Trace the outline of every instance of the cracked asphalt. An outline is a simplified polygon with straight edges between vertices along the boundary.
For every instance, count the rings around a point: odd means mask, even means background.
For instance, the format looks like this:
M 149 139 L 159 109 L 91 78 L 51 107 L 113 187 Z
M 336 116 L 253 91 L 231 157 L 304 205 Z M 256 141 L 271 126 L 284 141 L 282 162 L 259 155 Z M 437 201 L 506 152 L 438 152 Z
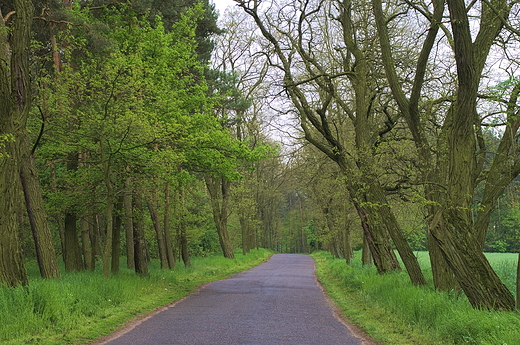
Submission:
M 96 344 L 121 345 L 167 345 L 171 344 L 194 345 L 305 345 L 347 345 L 373 344 L 371 341 L 351 332 L 346 322 L 335 316 L 314 275 L 314 261 L 309 255 L 277 254 L 265 263 L 227 279 L 209 283 L 179 302 L 166 307 L 141 321 L 130 325 L 108 337 L 102 342 Z

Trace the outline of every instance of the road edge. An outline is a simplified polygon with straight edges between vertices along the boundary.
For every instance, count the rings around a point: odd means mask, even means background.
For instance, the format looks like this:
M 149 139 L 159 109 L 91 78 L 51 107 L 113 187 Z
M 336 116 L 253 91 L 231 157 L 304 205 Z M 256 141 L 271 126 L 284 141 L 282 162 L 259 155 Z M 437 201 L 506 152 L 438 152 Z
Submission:
M 314 261 L 314 277 L 317 285 L 322 292 L 325 299 L 330 307 L 332 311 L 333 316 L 341 323 L 357 338 L 361 340 L 361 345 L 384 345 L 384 343 L 378 342 L 373 339 L 363 328 L 351 322 L 348 317 L 344 315 L 339 307 L 330 296 L 320 281 L 316 273 L 316 263 L 315 259 L 311 257 Z

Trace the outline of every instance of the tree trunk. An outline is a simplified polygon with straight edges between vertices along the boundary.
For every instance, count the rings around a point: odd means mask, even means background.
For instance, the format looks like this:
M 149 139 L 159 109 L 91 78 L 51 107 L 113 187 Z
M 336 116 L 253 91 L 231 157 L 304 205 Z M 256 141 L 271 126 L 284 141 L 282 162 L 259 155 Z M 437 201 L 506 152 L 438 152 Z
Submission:
M 95 256 L 93 252 L 93 248 L 92 243 L 90 239 L 90 230 L 91 228 L 88 220 L 88 216 L 84 215 L 80 221 L 81 225 L 81 229 L 82 245 L 84 257 L 84 263 L 87 270 L 94 271 L 95 269 Z
M 441 209 L 443 193 L 429 185 L 425 186 L 426 198 L 428 202 L 427 210 L 428 214 L 428 221 L 429 225 L 428 230 L 428 248 L 434 284 L 435 288 L 440 291 L 459 291 L 460 287 L 440 248 L 438 243 L 432 234 L 441 232 L 442 233 L 449 231 L 441 218 L 435 225 L 433 222 L 435 216 Z M 429 174 L 429 178 L 425 178 L 426 181 L 436 181 L 440 183 L 442 174 L 437 173 L 436 176 Z M 432 231 L 429 227 L 433 226 L 433 225 L 439 228 Z
M 111 272 L 115 273 L 119 272 L 120 264 L 121 242 L 121 233 L 123 205 L 123 196 L 120 196 L 116 205 L 116 210 L 114 218 L 113 238 L 112 245 L 112 249 Z
M 366 235 L 363 235 L 362 257 L 362 265 L 365 266 L 369 266 L 373 264 L 373 259 L 371 254 L 370 249 Z
M 186 217 L 185 198 L 184 191 L 182 188 L 179 192 L 180 200 L 178 212 L 179 220 L 179 238 L 181 249 L 181 255 L 183 262 L 186 267 L 191 267 L 191 262 L 189 252 L 187 236 L 186 231 Z
M 63 213 L 59 211 L 51 215 L 55 221 L 58 226 L 58 232 L 60 240 L 60 246 L 62 258 L 64 257 L 66 251 L 65 246 L 65 235 Z M 53 163 L 49 164 L 50 174 L 50 188 L 53 193 L 57 193 L 58 189 L 56 180 L 55 167 Z
M 102 137 L 99 142 L 101 154 L 101 162 L 103 169 L 103 178 L 106 190 L 105 222 L 106 222 L 104 247 L 103 254 L 103 273 L 106 278 L 108 278 L 110 274 L 113 234 L 113 222 L 114 218 L 113 215 L 115 196 L 114 187 L 110 177 L 112 161 L 110 153 L 107 155 L 105 151 L 104 139 Z
M 18 237 L 20 231 L 19 214 L 21 202 L 21 196 L 19 190 L 19 179 L 17 166 L 14 162 L 14 149 L 8 146 L 15 146 L 11 144 L 5 144 L 6 151 L 10 153 L 10 157 L 0 157 L 0 192 L 2 196 L 0 199 L 0 283 L 5 284 L 10 287 L 21 285 L 27 285 L 28 281 Z
M 490 16 L 489 7 L 481 10 L 487 14 L 481 23 L 487 31 L 480 31 L 473 44 L 465 2 L 461 0 L 447 1 L 450 15 L 458 80 L 457 100 L 454 106 L 453 119 L 453 126 L 447 135 L 448 159 L 448 178 L 446 204 L 445 208 L 439 215 L 449 230 L 442 234 L 434 231 L 433 234 L 456 277 L 471 304 L 476 308 L 513 310 L 515 301 L 512 294 L 499 279 L 482 252 L 478 237 L 474 233 L 472 206 L 479 164 L 476 153 L 477 145 L 474 126 L 478 123 L 476 110 L 478 89 L 482 71 L 490 48 L 501 27 L 501 16 L 506 13 L 495 13 Z M 502 11 L 506 7 L 505 1 L 499 1 L 495 3 L 498 7 L 492 10 Z M 432 230 L 437 230 L 436 225 Z
M 216 226 L 220 244 L 223 252 L 224 257 L 234 259 L 234 254 L 227 228 L 227 223 L 230 211 L 229 209 L 230 195 L 230 188 L 231 182 L 226 180 L 222 177 L 217 178 L 215 177 L 206 176 L 205 179 L 210 198 L 215 224 Z
M 440 249 L 438 244 L 435 240 L 432 231 L 428 230 L 428 249 L 434 284 L 435 289 L 439 291 L 443 291 L 448 292 L 461 290 L 454 275 Z M 448 231 L 440 229 L 436 231 Z
M 60 275 L 54 245 L 46 211 L 44 205 L 41 188 L 38 177 L 38 175 L 29 143 L 28 133 L 24 130 L 21 136 L 22 156 L 21 161 L 20 178 L 24 194 L 26 207 L 36 249 L 37 260 L 42 278 L 58 278 Z
M 92 216 L 92 222 L 88 225 L 90 225 L 90 229 L 91 241 L 93 250 L 94 260 L 97 260 L 97 258 L 101 258 L 102 256 L 101 241 L 102 243 L 101 236 L 101 224 L 99 214 L 96 214 Z
M 34 8 L 32 2 L 28 0 L 14 0 L 14 7 L 16 12 L 12 34 L 11 52 L 7 49 L 9 42 L 4 20 L 0 14 L 0 196 L 0 281 L 8 286 L 27 285 L 28 281 L 18 237 L 19 231 L 19 213 L 21 202 L 19 175 L 21 155 L 19 140 L 20 134 L 24 131 L 31 103 L 29 72 L 29 57 L 32 20 Z
M 171 239 L 170 228 L 170 213 L 171 209 L 170 204 L 170 184 L 167 180 L 165 187 L 164 216 L 164 235 L 165 241 L 166 251 L 168 262 L 168 267 L 172 270 L 175 266 L 175 256 L 173 251 L 173 247 Z
M 132 196 L 131 182 L 129 177 L 125 181 L 125 190 L 123 196 L 123 201 L 125 221 L 125 227 L 126 249 L 127 266 L 130 270 L 135 268 L 134 253 L 134 242 L 133 233 L 134 233 L 133 224 Z
M 477 241 L 469 234 L 470 240 L 455 235 L 453 230 L 442 232 L 437 232 L 438 227 L 432 226 L 432 234 L 437 242 L 448 264 L 454 273 L 458 282 L 474 308 L 493 310 L 513 310 L 515 305 L 515 300 L 512 294 L 500 280 L 481 251 Z M 440 212 L 434 221 L 437 222 L 442 215 Z
M 144 226 L 143 211 L 143 202 L 142 197 L 139 192 L 135 192 L 133 196 L 135 210 L 133 220 L 133 224 L 134 252 L 134 265 L 136 273 L 147 276 L 149 274 L 148 271 L 147 250 Z
M 79 238 L 77 232 L 77 213 L 73 206 L 72 208 L 66 211 L 64 220 L 65 224 L 64 229 L 64 236 L 65 242 L 63 246 L 64 247 L 64 251 L 63 255 L 65 263 L 65 268 L 67 272 L 76 271 L 81 271 L 85 269 L 83 262 L 81 247 L 79 243 Z M 67 171 L 73 171 L 77 170 L 79 162 L 78 161 L 79 155 L 76 153 L 70 153 L 67 158 Z
M 369 202 L 378 208 L 372 214 L 378 213 L 380 218 L 378 221 L 385 225 L 401 258 L 407 270 L 409 276 L 413 284 L 417 286 L 424 285 L 428 285 L 417 260 L 417 259 L 402 232 L 388 204 L 385 196 L 381 187 L 377 181 L 371 181 L 369 189 Z
M 248 221 L 246 218 L 247 217 L 243 215 L 239 217 L 239 221 L 241 229 L 241 234 L 242 250 L 242 254 L 245 255 L 250 252 L 251 247 L 250 249 L 249 235 L 250 231 Z
M 375 229 L 373 227 L 368 221 L 368 214 L 364 209 L 360 207 L 358 201 L 353 201 L 360 218 L 365 237 L 373 262 L 376 267 L 379 274 L 383 274 L 389 272 L 400 269 L 400 266 L 390 244 L 388 235 L 383 232 L 381 228 Z
M 341 239 L 343 255 L 347 265 L 349 265 L 351 262 L 353 251 L 352 253 L 351 238 L 351 234 L 350 223 L 347 219 L 344 229 L 341 233 Z
M 65 250 L 64 255 L 65 270 L 68 272 L 77 271 L 82 271 L 85 267 L 83 261 L 82 253 L 77 232 L 77 220 L 76 213 L 66 212 L 64 220 L 65 242 L 64 246 Z
M 164 233 L 160 223 L 159 217 L 158 202 L 157 189 L 152 190 L 152 196 L 147 200 L 147 204 L 151 217 L 153 225 L 155 230 L 158 247 L 159 257 L 160 261 L 161 269 L 168 269 L 168 260 L 167 256 L 165 243 L 164 238 Z
M 516 289 L 516 309 L 519 310 L 520 310 L 520 253 L 519 253 L 517 265 L 517 270 Z

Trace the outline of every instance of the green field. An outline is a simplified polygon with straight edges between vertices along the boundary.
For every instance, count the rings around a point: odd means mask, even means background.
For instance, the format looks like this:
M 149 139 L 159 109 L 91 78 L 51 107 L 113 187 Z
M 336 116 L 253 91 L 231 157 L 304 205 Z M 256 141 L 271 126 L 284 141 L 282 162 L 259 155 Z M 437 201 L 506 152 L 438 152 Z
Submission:
M 8 288 L 0 288 L 0 344 L 18 345 L 41 344 L 49 345 L 86 343 L 109 333 L 136 316 L 151 311 L 160 306 L 166 305 L 187 295 L 203 283 L 228 277 L 233 274 L 248 269 L 265 261 L 273 254 L 270 250 L 254 250 L 245 256 L 237 252 L 234 260 L 221 257 L 192 258 L 192 267 L 186 268 L 180 264 L 173 270 L 160 270 L 158 262 L 152 261 L 150 265 L 150 277 L 139 277 L 132 271 L 126 269 L 108 279 L 104 278 L 101 272 L 64 273 L 61 279 L 53 280 L 44 280 L 37 278 L 37 268 L 33 264 L 29 271 L 35 272 L 28 287 Z
M 360 262 L 359 253 L 350 266 L 345 265 L 344 260 L 334 259 L 327 252 L 315 252 L 313 256 L 317 263 L 317 275 L 330 296 L 340 308 L 346 317 L 363 328 L 378 341 L 387 344 L 405 345 L 410 344 L 439 345 L 450 344 L 515 345 L 520 344 L 520 314 L 509 312 L 492 312 L 473 309 L 464 296 L 458 296 L 454 293 L 441 293 L 434 290 L 427 252 L 416 252 L 430 285 L 426 287 L 416 287 L 411 284 L 405 271 L 378 276 L 374 267 L 363 267 Z M 518 254 L 507 253 L 503 254 L 488 254 L 489 260 L 505 284 L 514 292 Z

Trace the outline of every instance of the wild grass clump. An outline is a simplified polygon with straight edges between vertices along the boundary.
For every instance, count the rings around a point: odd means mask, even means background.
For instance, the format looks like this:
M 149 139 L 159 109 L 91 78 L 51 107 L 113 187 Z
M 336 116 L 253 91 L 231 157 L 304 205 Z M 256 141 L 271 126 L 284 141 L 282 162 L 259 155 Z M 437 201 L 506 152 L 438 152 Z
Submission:
M 246 256 L 237 253 L 237 259 L 231 260 L 220 257 L 192 258 L 192 267 L 184 267 L 181 263 L 173 270 L 161 270 L 156 262 L 150 263 L 150 273 L 148 277 L 137 276 L 132 270 L 124 269 L 107 279 L 99 272 L 64 273 L 60 279 L 48 280 L 33 277 L 27 287 L 0 288 L 0 344 L 18 345 L 39 344 L 78 344 L 90 341 L 113 330 L 129 319 L 141 313 L 147 312 L 185 296 L 196 289 L 200 284 L 210 281 L 220 279 L 257 265 L 269 258 L 272 253 L 266 249 L 254 250 Z
M 413 287 L 405 271 L 382 275 L 378 275 L 374 267 L 362 267 L 359 261 L 354 261 L 352 265 L 346 266 L 343 260 L 334 260 L 330 254 L 323 252 L 317 252 L 312 255 L 316 259 L 318 276 L 333 299 L 337 301 L 345 314 L 352 318 L 378 339 L 389 344 L 469 344 L 490 345 L 517 344 L 520 337 L 520 314 L 510 312 L 492 312 L 473 309 L 465 297 L 454 293 L 445 293 L 436 291 L 431 287 Z M 511 264 L 498 262 L 498 271 L 510 272 Z

